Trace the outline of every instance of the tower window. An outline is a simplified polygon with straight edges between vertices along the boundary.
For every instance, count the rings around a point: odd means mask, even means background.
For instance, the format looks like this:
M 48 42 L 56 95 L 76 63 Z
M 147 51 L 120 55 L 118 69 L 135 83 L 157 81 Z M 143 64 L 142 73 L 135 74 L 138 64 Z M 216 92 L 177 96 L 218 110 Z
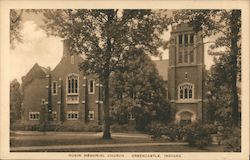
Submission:
M 190 34 L 190 44 L 193 44 L 194 42 L 194 34 Z
M 182 39 L 183 35 L 182 34 L 178 36 L 180 37 L 178 39 L 180 46 L 182 43 Z
M 178 89 L 179 91 L 178 90 L 179 95 L 179 99 L 185 100 L 190 99 L 194 98 L 193 97 L 193 91 L 194 93 L 193 89 L 193 85 L 188 83 L 183 83 L 185 84 L 181 84 Z
M 187 44 L 188 44 L 188 35 L 186 33 L 184 36 L 184 43 Z

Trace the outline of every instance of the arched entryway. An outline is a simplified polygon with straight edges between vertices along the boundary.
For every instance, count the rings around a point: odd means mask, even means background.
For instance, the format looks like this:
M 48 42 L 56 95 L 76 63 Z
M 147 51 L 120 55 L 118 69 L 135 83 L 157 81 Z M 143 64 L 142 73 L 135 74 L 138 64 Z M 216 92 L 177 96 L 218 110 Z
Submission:
M 184 125 L 190 124 L 196 121 L 196 113 L 190 110 L 181 110 L 177 112 L 176 115 L 175 119 L 177 123 Z

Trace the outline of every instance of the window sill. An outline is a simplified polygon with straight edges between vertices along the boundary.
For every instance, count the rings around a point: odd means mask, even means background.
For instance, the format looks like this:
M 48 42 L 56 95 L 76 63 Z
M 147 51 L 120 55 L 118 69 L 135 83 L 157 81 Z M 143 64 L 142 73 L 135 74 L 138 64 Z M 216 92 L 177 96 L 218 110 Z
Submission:
M 79 104 L 79 101 L 66 101 L 66 104 Z
M 203 101 L 200 99 L 190 99 L 188 100 L 172 100 L 169 102 L 182 104 L 189 103 L 197 103 Z

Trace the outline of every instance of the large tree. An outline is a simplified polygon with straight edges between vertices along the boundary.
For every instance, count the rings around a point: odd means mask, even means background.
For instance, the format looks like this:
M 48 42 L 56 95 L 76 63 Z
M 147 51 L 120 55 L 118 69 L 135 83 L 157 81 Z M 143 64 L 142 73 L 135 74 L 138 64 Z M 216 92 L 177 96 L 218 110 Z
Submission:
M 227 77 L 229 78 L 230 84 L 229 88 L 231 92 L 231 107 L 233 124 L 238 125 L 239 118 L 238 109 L 239 108 L 238 91 L 237 86 L 240 79 L 240 72 L 241 68 L 240 64 L 241 50 L 241 10 L 180 10 L 174 12 L 174 18 L 175 22 L 179 23 L 184 22 L 188 23 L 194 27 L 195 31 L 202 31 L 202 35 L 205 37 L 215 36 L 215 41 L 211 42 L 211 41 L 204 43 L 211 43 L 209 52 L 211 55 L 222 56 L 226 55 L 228 59 L 224 65 L 228 68 L 227 72 Z
M 128 117 L 128 112 L 133 113 L 136 123 L 136 128 L 143 131 L 151 120 L 157 120 L 166 123 L 169 119 L 169 110 L 167 100 L 166 82 L 162 78 L 159 74 L 156 67 L 154 63 L 149 56 L 145 54 L 143 50 L 139 50 L 134 52 L 134 54 L 129 56 L 124 70 L 121 70 L 115 73 L 111 77 L 111 96 L 112 94 L 111 104 L 119 123 L 119 118 L 123 123 Z
M 232 108 L 230 107 L 232 102 L 231 100 L 231 96 L 230 83 L 231 83 L 230 79 L 227 74 L 229 69 L 227 64 L 229 59 L 227 55 L 223 55 L 217 59 L 215 58 L 214 60 L 215 64 L 211 66 L 210 70 L 208 72 L 207 83 L 208 97 L 207 95 L 208 101 L 208 116 L 210 121 L 216 121 L 222 124 L 227 126 L 231 126 L 232 122 Z
M 135 50 L 142 49 L 148 54 L 153 55 L 160 55 L 158 48 L 162 46 L 163 41 L 160 37 L 169 24 L 167 21 L 166 15 L 164 10 L 159 10 L 155 11 L 149 10 L 120 10 L 116 9 L 100 10 L 88 10 L 84 9 L 80 10 L 74 10 L 69 9 L 65 10 L 49 10 L 45 11 L 45 29 L 49 35 L 59 36 L 70 41 L 70 44 L 72 53 L 80 54 L 84 54 L 85 58 L 84 62 L 79 66 L 88 74 L 96 74 L 102 82 L 104 91 L 104 122 L 103 139 L 111 139 L 110 131 L 109 106 L 109 82 L 111 73 L 121 70 L 126 62 L 128 56 L 132 54 Z
M 24 10 L 20 9 L 21 10 L 17 10 L 11 9 L 10 12 L 10 44 L 11 48 L 13 48 L 17 45 L 15 44 L 22 42 L 22 37 L 21 30 L 23 26 L 22 23 L 22 17 Z

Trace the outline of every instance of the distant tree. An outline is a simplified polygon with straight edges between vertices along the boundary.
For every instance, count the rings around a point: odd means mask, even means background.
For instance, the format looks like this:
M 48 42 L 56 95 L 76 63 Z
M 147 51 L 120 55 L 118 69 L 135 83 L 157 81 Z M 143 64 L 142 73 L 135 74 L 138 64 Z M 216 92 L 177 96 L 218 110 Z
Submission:
M 49 10 L 45 11 L 45 23 L 44 28 L 49 35 L 59 36 L 65 39 L 69 40 L 72 53 L 80 54 L 84 54 L 85 60 L 80 66 L 87 73 L 96 74 L 100 79 L 103 85 L 104 93 L 104 122 L 103 139 L 111 139 L 110 129 L 109 102 L 109 82 L 111 74 L 121 70 L 127 61 L 127 57 L 132 54 L 136 50 L 143 49 L 147 54 L 154 55 L 160 55 L 158 48 L 162 46 L 163 41 L 160 37 L 167 28 L 169 24 L 164 10 L 159 10 L 155 11 L 149 10 L 120 10 L 116 9 L 100 10 L 89 10 L 85 9 L 79 10 L 73 10 L 70 9 L 66 10 Z
M 15 79 L 10 82 L 10 124 L 12 125 L 18 120 L 21 118 L 21 110 L 22 96 L 20 87 L 20 83 L 16 80 L 18 79 Z
M 195 31 L 202 31 L 202 35 L 205 37 L 209 37 L 215 34 L 217 37 L 214 42 L 204 42 L 207 43 L 211 43 L 209 54 L 217 56 L 224 56 L 228 59 L 223 65 L 227 68 L 226 73 L 230 81 L 230 85 L 228 86 L 230 90 L 231 94 L 231 105 L 232 121 L 235 126 L 239 124 L 239 116 L 238 111 L 239 105 L 237 85 L 240 79 L 241 69 L 241 59 L 240 61 L 241 55 L 241 10 L 179 10 L 174 12 L 174 21 L 178 23 L 184 22 L 188 23 L 193 26 Z
M 130 56 L 129 56 L 124 70 L 121 70 L 115 73 L 111 77 L 111 94 L 112 96 L 111 101 L 111 105 L 114 109 L 119 122 L 119 118 L 123 122 L 127 122 L 128 114 L 132 112 L 135 117 L 136 125 L 136 128 L 143 131 L 150 121 L 154 120 L 161 121 L 166 123 L 169 119 L 169 107 L 167 102 L 166 87 L 167 84 L 163 80 L 158 73 L 158 72 L 154 63 L 149 56 L 144 53 L 143 50 L 134 51 Z

